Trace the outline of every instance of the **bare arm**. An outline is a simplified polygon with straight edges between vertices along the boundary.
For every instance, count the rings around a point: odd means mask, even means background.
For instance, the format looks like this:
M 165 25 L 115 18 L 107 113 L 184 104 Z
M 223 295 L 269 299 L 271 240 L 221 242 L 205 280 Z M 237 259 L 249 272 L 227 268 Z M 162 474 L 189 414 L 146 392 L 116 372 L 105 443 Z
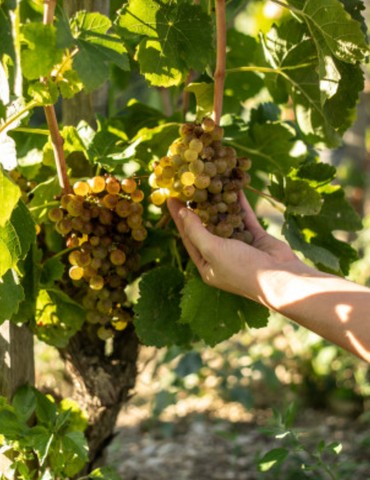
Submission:
M 288 245 L 270 235 L 262 228 L 245 198 L 242 194 L 240 199 L 247 214 L 245 223 L 254 237 L 253 245 L 247 245 L 236 240 L 220 238 L 209 233 L 204 227 L 197 216 L 185 208 L 181 202 L 173 199 L 168 200 L 168 207 L 190 256 L 196 265 L 204 281 L 210 285 L 250 298 L 282 314 L 330 341 L 355 354 L 370 363 L 370 289 L 338 277 L 321 272 L 306 265 L 297 258 Z

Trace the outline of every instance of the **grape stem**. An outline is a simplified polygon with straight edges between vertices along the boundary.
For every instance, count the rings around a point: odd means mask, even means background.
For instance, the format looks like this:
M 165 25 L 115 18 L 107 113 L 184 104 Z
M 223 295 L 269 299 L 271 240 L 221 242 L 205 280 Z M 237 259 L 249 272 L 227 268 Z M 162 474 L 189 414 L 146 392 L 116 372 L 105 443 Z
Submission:
M 63 146 L 64 141 L 60 133 L 54 105 L 44 105 L 44 111 L 50 134 L 53 151 L 56 165 L 59 183 L 64 193 L 72 192 L 68 176 Z M 44 0 L 43 23 L 46 24 L 52 24 L 53 22 L 57 0 Z M 40 80 L 45 82 L 45 77 Z
M 216 67 L 214 75 L 214 107 L 213 118 L 216 124 L 219 125 L 222 112 L 225 77 L 226 63 L 226 4 L 225 0 L 215 0 L 216 10 L 216 33 L 217 39 L 216 52 Z

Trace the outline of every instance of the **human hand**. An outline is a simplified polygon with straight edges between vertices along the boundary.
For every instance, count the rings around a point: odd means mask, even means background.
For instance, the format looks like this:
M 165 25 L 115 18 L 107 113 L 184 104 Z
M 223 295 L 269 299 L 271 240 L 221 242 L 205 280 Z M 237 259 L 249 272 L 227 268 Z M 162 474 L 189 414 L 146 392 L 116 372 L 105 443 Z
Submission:
M 240 193 L 240 201 L 245 214 L 245 225 L 254 238 L 251 245 L 232 239 L 225 239 L 211 234 L 202 224 L 198 216 L 185 207 L 183 203 L 175 199 L 168 199 L 168 207 L 178 229 L 188 253 L 197 267 L 204 282 L 212 286 L 237 294 L 242 295 L 270 306 L 268 295 L 269 289 L 269 281 L 273 275 L 285 270 L 291 262 L 300 262 L 287 244 L 271 236 L 262 228 L 244 195 Z

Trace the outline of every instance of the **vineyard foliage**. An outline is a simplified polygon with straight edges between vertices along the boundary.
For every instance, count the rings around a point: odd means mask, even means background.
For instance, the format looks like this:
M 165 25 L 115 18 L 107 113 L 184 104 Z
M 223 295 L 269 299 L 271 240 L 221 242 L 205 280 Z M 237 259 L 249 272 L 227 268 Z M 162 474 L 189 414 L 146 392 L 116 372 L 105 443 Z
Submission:
M 40 339 L 58 347 L 64 347 L 73 335 L 86 325 L 86 310 L 80 300 L 78 279 L 73 289 L 65 290 L 69 249 L 48 216 L 48 211 L 59 204 L 61 192 L 49 133 L 40 117 L 41 107 L 56 104 L 81 92 L 91 92 L 108 81 L 112 97 L 125 99 L 124 105 L 110 101 L 108 116 L 98 116 L 95 126 L 82 121 L 76 126 L 59 124 L 70 183 L 100 175 L 112 175 L 119 179 L 134 177 L 145 195 L 143 217 L 148 235 L 139 248 L 140 264 L 129 275 L 126 284 L 127 307 L 142 343 L 159 347 L 174 344 L 188 346 L 199 339 L 213 346 L 247 326 L 259 328 L 267 324 L 268 310 L 251 301 L 210 287 L 203 283 L 187 256 L 174 226 L 164 208 L 151 205 L 148 178 L 153 171 L 153 163 L 165 155 L 170 144 L 178 137 L 180 124 L 212 115 L 213 107 L 216 38 L 214 4 L 207 0 L 131 0 L 127 2 L 114 1 L 110 16 L 82 11 L 68 19 L 62 2 L 58 2 L 53 25 L 42 24 L 42 1 L 1 0 L 0 5 L 0 290 L 0 322 L 27 323 Z M 250 186 L 246 192 L 253 206 L 263 191 L 273 197 L 272 203 L 284 211 L 282 232 L 289 244 L 318 268 L 345 276 L 357 255 L 354 249 L 336 235 L 338 231 L 351 232 L 361 228 L 361 221 L 345 197 L 343 189 L 336 182 L 336 168 L 320 161 L 319 149 L 339 147 L 344 133 L 355 120 L 357 101 L 364 86 L 362 67 L 368 54 L 362 0 L 290 0 L 274 3 L 281 8 L 275 22 L 256 36 L 249 35 L 238 20 L 249 2 L 232 0 L 227 5 L 227 47 L 223 113 L 224 143 L 252 161 Z M 90 334 L 98 326 L 90 324 Z

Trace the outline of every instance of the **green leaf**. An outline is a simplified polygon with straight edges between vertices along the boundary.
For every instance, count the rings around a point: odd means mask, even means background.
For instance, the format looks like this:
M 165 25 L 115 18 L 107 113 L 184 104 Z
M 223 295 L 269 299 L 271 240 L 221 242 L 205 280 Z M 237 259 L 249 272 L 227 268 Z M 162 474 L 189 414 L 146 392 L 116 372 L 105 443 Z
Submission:
M 222 341 L 227 339 L 244 328 L 246 323 L 250 328 L 260 328 L 266 326 L 268 315 L 268 310 L 260 305 L 252 301 L 236 295 L 206 285 L 197 274 L 194 277 L 187 281 L 184 287 L 181 303 L 181 322 L 188 324 L 194 333 L 201 339 L 205 341 L 208 345 L 213 346 Z
M 69 398 L 65 398 L 60 401 L 59 406 L 59 410 L 63 412 L 65 411 L 69 411 L 68 431 L 85 431 L 88 425 L 88 415 L 83 411 L 81 409 L 77 403 L 73 400 Z
M 28 94 L 37 102 L 41 105 L 52 105 L 56 103 L 59 97 L 59 93 L 57 85 L 49 79 L 45 79 L 47 80 L 42 82 L 40 81 L 30 84 L 28 90 Z
M 307 23 L 313 37 L 317 41 L 322 39 L 335 57 L 343 61 L 349 63 L 363 62 L 369 51 L 360 23 L 352 19 L 349 13 L 347 13 L 342 3 L 338 0 L 326 0 L 323 2 L 320 0 L 306 0 L 301 8 L 297 8 L 297 1 L 292 2 L 295 4 L 294 12 Z M 316 48 L 321 48 L 321 42 L 318 42 Z
M 109 18 L 97 12 L 91 13 L 84 11 L 77 13 L 72 22 L 71 26 L 74 37 L 79 50 L 73 61 L 73 65 L 77 72 L 81 80 L 89 90 L 95 89 L 109 77 L 109 65 L 113 64 L 124 70 L 129 70 L 129 63 L 126 49 L 118 36 L 107 32 L 111 27 L 111 22 Z
M 95 469 L 89 474 L 89 479 L 106 480 L 122 480 L 122 477 L 111 467 L 103 467 Z
M 14 314 L 17 313 L 20 304 L 25 297 L 23 288 L 20 284 L 19 279 L 17 275 L 13 269 L 9 269 L 5 274 L 0 280 L 0 303 L 1 307 L 0 312 L 0 324 L 7 320 L 11 320 Z
M 10 268 L 15 267 L 19 260 L 24 259 L 31 245 L 36 239 L 35 225 L 31 217 L 27 208 L 21 200 L 12 213 L 11 219 L 6 223 L 4 227 L 0 227 L 0 277 Z
M 49 344 L 62 348 L 68 343 L 69 338 L 75 334 L 81 327 L 85 319 L 85 311 L 78 303 L 74 301 L 61 291 L 56 289 L 41 289 L 38 296 L 36 304 L 36 312 L 34 329 L 37 336 L 42 340 Z
M 300 229 L 295 218 L 292 216 L 288 216 L 283 226 L 282 232 L 290 245 L 294 250 L 299 251 L 307 258 L 311 260 L 316 265 L 321 265 L 333 272 L 340 272 L 340 263 L 338 257 L 325 248 L 310 243 L 310 232 L 305 232 Z
M 130 145 L 123 151 L 123 158 L 129 159 L 130 158 L 139 158 L 141 161 L 149 163 L 155 155 L 159 158 L 166 155 L 169 146 L 179 135 L 179 123 L 166 123 L 153 128 L 142 128 L 131 141 Z
M 294 180 L 289 177 L 286 178 L 285 197 L 285 204 L 287 209 L 287 213 L 291 213 L 297 215 L 317 215 L 320 211 L 322 204 L 321 195 L 305 181 L 301 180 Z
M 73 476 L 79 472 L 83 467 L 88 460 L 88 446 L 87 441 L 83 433 L 79 431 L 75 431 L 67 433 L 61 437 L 61 441 L 63 452 L 64 457 L 65 455 L 65 464 L 64 469 L 65 473 L 69 476 Z
M 214 85 L 213 83 L 199 82 L 201 83 L 190 83 L 185 87 L 185 91 L 195 94 L 196 100 L 197 120 L 200 121 L 203 117 L 210 116 L 213 111 L 213 107 Z
M 319 215 L 302 219 L 302 226 L 318 232 L 336 231 L 341 230 L 351 232 L 362 229 L 362 224 L 361 219 L 357 213 L 345 197 L 345 193 L 343 189 L 338 186 L 331 187 L 331 191 L 323 192 L 323 199 L 324 201 Z
M 36 406 L 36 398 L 35 393 L 33 388 L 29 386 L 23 386 L 18 388 L 12 400 L 12 405 L 16 414 L 21 421 L 27 422 L 35 410 Z
M 143 39 L 138 46 L 137 57 L 140 67 L 140 73 L 154 86 L 158 86 L 168 88 L 172 86 L 180 85 L 184 79 L 184 69 L 180 57 L 175 55 L 175 52 L 171 51 L 170 53 L 171 63 L 167 65 L 168 61 L 166 55 L 163 54 L 161 43 L 157 40 L 153 39 Z
M 262 40 L 266 61 L 277 73 L 269 74 L 270 78 L 267 85 L 276 102 L 285 103 L 288 99 L 288 92 L 292 98 L 298 124 L 304 134 L 312 142 L 324 141 L 330 146 L 337 146 L 339 139 L 337 133 L 327 117 L 322 102 L 322 94 L 320 88 L 320 82 L 317 51 L 314 44 L 303 26 L 292 20 L 271 29 Z M 325 80 L 329 82 L 338 83 L 338 78 L 329 77 Z
M 57 408 L 55 403 L 53 399 L 49 396 L 45 395 L 38 390 L 34 389 L 35 394 L 37 403 L 36 404 L 36 414 L 37 418 L 40 423 L 50 427 L 54 424 L 57 414 Z
M 2 227 L 7 223 L 11 216 L 13 211 L 17 204 L 21 194 L 19 187 L 14 183 L 9 178 L 4 172 L 0 165 L 0 203 L 1 207 L 0 212 L 0 227 Z
M 33 320 L 35 313 L 36 301 L 39 289 L 40 269 L 40 262 L 42 255 L 41 250 L 37 249 L 35 243 L 30 249 L 24 261 L 18 266 L 22 271 L 21 285 L 24 292 L 24 299 L 19 305 L 19 309 L 12 317 L 12 321 L 15 323 L 26 323 Z
M 279 465 L 285 461 L 289 454 L 289 450 L 285 448 L 274 448 L 266 453 L 258 463 L 259 469 L 261 472 L 265 472 L 269 470 L 273 467 Z
M 27 427 L 24 422 L 20 421 L 16 414 L 8 407 L 0 408 L 0 415 L 1 435 L 10 440 L 16 440 L 22 437 L 27 431 Z
M 188 327 L 179 323 L 181 311 L 180 310 L 180 293 L 184 283 L 184 277 L 176 268 L 170 267 L 158 267 L 143 275 L 139 285 L 139 292 L 140 296 L 136 305 L 134 306 L 135 318 L 134 322 L 137 334 L 142 343 L 159 347 L 168 346 L 174 344 L 188 344 L 192 338 Z
M 57 48 L 56 41 L 56 28 L 52 25 L 45 25 L 39 22 L 35 22 L 22 25 L 22 41 L 24 45 L 21 51 L 21 61 L 23 74 L 28 80 L 38 79 L 43 76 L 49 75 L 54 66 L 60 62 L 62 58 L 63 50 Z
M 65 270 L 65 266 L 62 261 L 60 257 L 54 256 L 49 258 L 43 263 L 41 273 L 40 283 L 43 288 L 48 288 L 53 286 L 56 281 L 61 279 Z
M 123 6 L 117 25 L 123 33 L 127 32 L 146 37 L 140 42 L 137 52 L 137 58 L 140 64 L 140 70 L 151 83 L 152 85 L 163 86 L 179 85 L 184 79 L 187 72 L 191 69 L 202 72 L 212 57 L 212 30 L 210 18 L 199 5 L 193 5 L 183 0 L 176 2 L 167 0 L 160 2 L 153 0 L 134 0 Z
M 42 467 L 45 463 L 48 455 L 53 441 L 55 437 L 53 433 L 47 428 L 41 425 L 37 425 L 30 430 L 29 434 L 30 442 L 37 455 L 37 456 Z
M 44 223 L 47 219 L 47 213 L 50 208 L 49 203 L 55 200 L 53 198 L 61 193 L 61 188 L 58 181 L 57 177 L 52 177 L 46 181 L 38 184 L 37 186 L 33 191 L 33 197 L 29 205 L 30 210 L 34 219 L 38 223 Z
M 286 173 L 290 170 L 292 166 L 296 166 L 306 153 L 306 149 L 302 142 L 296 140 L 296 132 L 288 124 L 280 123 L 253 123 L 248 130 L 237 134 L 230 143 L 242 152 L 245 152 L 252 161 L 255 168 L 271 172 Z

